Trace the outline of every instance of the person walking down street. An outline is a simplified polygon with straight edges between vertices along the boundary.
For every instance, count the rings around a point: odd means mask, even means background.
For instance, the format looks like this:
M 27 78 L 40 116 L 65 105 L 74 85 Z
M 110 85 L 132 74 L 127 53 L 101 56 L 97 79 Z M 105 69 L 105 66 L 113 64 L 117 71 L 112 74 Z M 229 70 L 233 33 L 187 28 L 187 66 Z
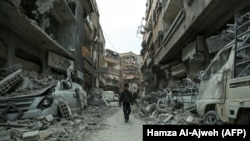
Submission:
M 124 89 L 121 93 L 119 101 L 119 105 L 121 108 L 121 103 L 123 104 L 122 107 L 123 105 L 123 110 L 124 114 L 125 122 L 128 122 L 130 113 L 131 113 L 131 105 L 133 105 L 133 102 L 132 93 L 128 90 L 129 86 L 127 83 L 125 84 L 124 85 Z

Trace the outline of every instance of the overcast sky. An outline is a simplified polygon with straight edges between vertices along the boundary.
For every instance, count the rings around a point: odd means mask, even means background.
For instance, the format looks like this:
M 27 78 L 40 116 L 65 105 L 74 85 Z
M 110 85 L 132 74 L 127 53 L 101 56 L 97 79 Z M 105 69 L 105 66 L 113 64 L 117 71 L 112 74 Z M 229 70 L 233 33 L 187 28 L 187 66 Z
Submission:
M 131 51 L 137 54 L 140 54 L 141 46 L 141 39 L 136 36 L 138 26 L 141 24 L 141 20 L 145 15 L 146 4 L 146 0 L 96 0 L 99 9 L 100 17 L 100 23 L 102 27 L 106 43 L 105 48 L 106 48 L 110 49 L 119 53 L 122 53 Z

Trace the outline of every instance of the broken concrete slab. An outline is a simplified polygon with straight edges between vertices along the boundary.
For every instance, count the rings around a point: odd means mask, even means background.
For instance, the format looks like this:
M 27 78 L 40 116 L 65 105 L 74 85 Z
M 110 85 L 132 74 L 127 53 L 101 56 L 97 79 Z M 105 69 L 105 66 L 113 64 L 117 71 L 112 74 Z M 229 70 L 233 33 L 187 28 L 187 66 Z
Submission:
M 46 116 L 45 117 L 46 121 L 50 122 L 54 121 L 54 117 L 52 115 L 48 115 Z
M 43 125 L 44 124 L 40 121 L 36 121 L 35 123 L 34 121 L 34 125 L 32 129 L 33 130 L 38 130 L 42 129 Z
M 169 121 L 169 120 L 173 118 L 173 115 L 170 115 L 166 118 L 165 118 L 163 122 L 165 123 Z
M 42 14 L 43 14 L 48 11 L 52 8 L 53 8 L 54 2 L 54 0 L 46 1 L 41 0 L 37 0 L 36 4 L 38 8 L 37 9 L 41 15 Z
M 6 131 L 0 131 L 0 140 L 3 141 L 11 141 L 10 136 L 10 134 Z
M 193 123 L 194 119 L 193 116 L 188 116 L 186 122 L 191 123 Z
M 79 130 L 81 131 L 88 127 L 88 124 L 84 124 L 79 126 Z
M 20 69 L 10 74 L 0 81 L 0 95 L 2 95 L 6 93 L 7 92 L 19 82 L 20 82 L 20 79 L 21 81 L 23 77 L 22 72 L 22 70 Z
M 34 130 L 36 131 L 25 132 L 22 137 L 23 140 L 26 141 L 36 141 L 40 139 L 39 131 L 38 130 Z
M 43 130 L 39 132 L 40 139 L 43 140 L 47 139 L 50 135 L 51 137 L 51 132 L 50 132 L 47 130 Z

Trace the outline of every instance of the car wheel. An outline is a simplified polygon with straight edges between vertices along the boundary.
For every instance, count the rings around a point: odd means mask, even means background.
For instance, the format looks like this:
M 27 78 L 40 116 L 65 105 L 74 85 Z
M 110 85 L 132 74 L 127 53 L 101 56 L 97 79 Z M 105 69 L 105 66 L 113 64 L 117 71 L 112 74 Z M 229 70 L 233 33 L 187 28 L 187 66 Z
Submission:
M 217 119 L 217 113 L 214 111 L 210 111 L 206 113 L 203 119 L 203 124 L 206 125 L 217 125 L 222 123 L 218 120 Z

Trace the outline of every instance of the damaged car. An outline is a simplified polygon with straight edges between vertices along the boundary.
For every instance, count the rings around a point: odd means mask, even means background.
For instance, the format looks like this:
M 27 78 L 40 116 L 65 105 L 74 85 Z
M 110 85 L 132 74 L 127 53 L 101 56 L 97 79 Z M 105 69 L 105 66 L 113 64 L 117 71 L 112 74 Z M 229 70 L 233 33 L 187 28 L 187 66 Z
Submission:
M 80 113 L 82 112 L 83 108 L 87 106 L 87 99 L 86 101 L 87 94 L 79 84 L 72 82 L 72 81 L 69 75 L 67 79 L 63 79 L 59 80 L 54 78 L 51 76 L 45 76 L 38 78 L 33 76 L 29 78 L 22 76 L 22 84 L 11 85 L 12 88 L 5 94 L 1 94 L 0 99 L 0 118 L 2 121 L 6 121 L 10 120 L 11 121 L 19 119 L 35 118 L 41 116 L 45 116 L 50 114 L 57 116 L 62 116 L 66 118 L 70 118 L 72 114 L 77 112 Z M 13 79 L 19 75 L 18 78 L 20 77 L 20 73 L 16 73 L 15 71 L 4 78 L 8 77 L 14 81 L 16 80 L 20 81 L 20 79 Z M 11 92 L 14 86 L 20 88 L 15 88 L 15 91 Z M 2 82 L 4 79 L 1 80 L 1 85 L 4 85 Z M 20 69 L 16 71 L 20 72 Z

